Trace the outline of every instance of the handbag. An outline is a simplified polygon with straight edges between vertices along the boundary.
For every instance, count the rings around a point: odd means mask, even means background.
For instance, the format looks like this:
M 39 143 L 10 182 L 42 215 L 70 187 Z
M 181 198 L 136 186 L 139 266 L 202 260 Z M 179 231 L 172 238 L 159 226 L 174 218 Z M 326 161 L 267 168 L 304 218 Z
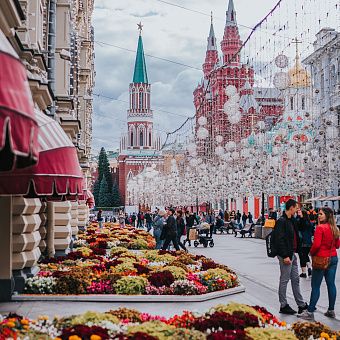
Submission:
M 329 266 L 330 262 L 331 254 L 334 242 L 334 236 L 333 239 L 332 244 L 330 249 L 330 253 L 329 257 L 313 256 L 312 257 L 312 268 L 316 270 L 327 270 Z

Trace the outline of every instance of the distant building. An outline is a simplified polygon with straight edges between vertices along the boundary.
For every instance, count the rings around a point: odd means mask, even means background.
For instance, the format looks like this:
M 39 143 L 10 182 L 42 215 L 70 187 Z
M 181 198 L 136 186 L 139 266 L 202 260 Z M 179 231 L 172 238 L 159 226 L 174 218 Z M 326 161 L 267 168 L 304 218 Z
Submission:
M 333 145 L 339 141 L 340 117 L 340 33 L 334 29 L 330 28 L 322 28 L 316 35 L 316 40 L 314 43 L 314 51 L 302 62 L 310 66 L 313 83 L 314 95 L 314 103 L 316 110 L 320 115 L 317 124 L 324 127 L 326 131 L 324 138 L 324 146 L 322 151 L 328 153 L 328 158 L 332 157 L 334 159 L 333 164 L 339 164 L 339 155 Z M 338 196 L 340 193 L 340 188 L 339 173 L 335 173 L 331 180 L 334 185 L 334 189 L 328 191 L 322 190 L 318 192 L 314 192 L 314 196 Z M 339 201 L 333 206 L 335 209 L 339 208 Z M 323 204 L 328 204 L 332 207 L 332 202 L 323 202 Z M 324 124 L 326 121 L 326 128 Z
M 239 33 L 236 17 L 236 13 L 233 0 L 229 0 L 223 39 L 221 42 L 222 56 L 220 59 L 214 31 L 213 22 L 211 22 L 205 61 L 203 65 L 203 69 L 204 77 L 194 91 L 194 103 L 196 110 L 196 123 L 201 116 L 206 117 L 209 132 L 210 140 L 215 140 L 216 135 L 221 135 L 223 139 L 222 145 L 232 140 L 237 142 L 249 136 L 251 132 L 251 127 L 259 121 L 263 121 L 271 125 L 275 123 L 282 113 L 283 109 L 283 102 L 280 96 L 280 92 L 274 88 L 254 88 L 254 69 L 248 64 L 241 62 L 239 50 L 242 45 Z M 229 98 L 224 91 L 228 85 L 232 85 L 236 87 L 237 93 L 240 97 L 239 103 L 241 118 L 239 122 L 235 124 L 231 124 L 226 113 L 224 111 L 224 105 Z
M 129 87 L 129 108 L 127 112 L 127 132 L 122 135 L 120 143 L 120 150 L 118 159 L 119 177 L 119 188 L 122 201 L 129 205 L 126 194 L 127 183 L 132 177 L 138 175 L 146 166 L 163 163 L 163 158 L 160 154 L 161 142 L 160 137 L 155 134 L 153 126 L 153 112 L 151 108 L 151 86 L 148 80 L 147 72 L 144 54 L 142 37 L 141 32 L 142 28 L 139 24 L 140 32 L 138 40 L 138 45 L 134 71 L 133 80 Z

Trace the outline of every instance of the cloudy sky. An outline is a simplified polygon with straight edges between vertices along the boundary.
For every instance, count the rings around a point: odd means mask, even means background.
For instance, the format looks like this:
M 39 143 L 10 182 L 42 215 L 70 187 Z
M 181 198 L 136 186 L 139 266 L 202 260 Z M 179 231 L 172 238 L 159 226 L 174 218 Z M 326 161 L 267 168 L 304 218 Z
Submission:
M 192 92 L 202 77 L 200 69 L 204 60 L 206 47 L 206 41 L 210 25 L 209 11 L 213 11 L 215 32 L 219 44 L 222 38 L 225 22 L 225 13 L 229 0 L 170 0 L 166 1 L 156 0 L 95 0 L 95 8 L 93 18 L 93 22 L 95 33 L 95 60 L 96 74 L 94 95 L 93 138 L 93 153 L 96 154 L 102 145 L 109 151 L 118 147 L 121 132 L 126 130 L 126 115 L 128 95 L 128 86 L 132 79 L 138 35 L 137 24 L 141 20 L 144 26 L 143 34 L 144 50 L 147 55 L 146 60 L 149 80 L 152 85 L 152 106 L 154 110 L 155 126 L 160 131 L 171 131 L 182 123 L 186 116 L 192 116 L 194 112 Z M 234 0 L 237 13 L 237 22 L 242 25 L 239 32 L 244 40 L 251 30 L 244 26 L 253 27 L 276 4 L 278 0 Z M 184 66 L 158 59 L 150 56 L 167 59 L 189 66 Z M 190 11 L 170 5 L 175 4 L 194 10 Z M 285 13 L 279 23 L 283 25 Z M 261 41 L 256 41 L 259 47 Z M 274 26 L 268 29 L 275 30 Z

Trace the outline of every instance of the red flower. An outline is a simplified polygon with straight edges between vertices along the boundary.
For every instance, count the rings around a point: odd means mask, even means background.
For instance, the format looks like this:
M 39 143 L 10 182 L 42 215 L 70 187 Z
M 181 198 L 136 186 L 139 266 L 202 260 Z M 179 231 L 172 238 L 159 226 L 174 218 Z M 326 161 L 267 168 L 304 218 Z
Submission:
M 91 335 L 96 335 L 100 336 L 102 340 L 107 340 L 109 339 L 109 335 L 107 330 L 101 327 L 97 326 L 93 326 L 91 327 L 83 325 L 76 325 L 76 326 L 63 329 L 62 331 L 61 338 L 64 340 L 68 340 L 70 336 L 75 335 L 79 336 L 80 337 L 84 340 L 90 340 Z
M 173 274 L 169 271 L 166 270 L 161 272 L 156 272 L 149 275 L 148 279 L 151 284 L 158 288 L 164 286 L 169 287 L 175 280 Z

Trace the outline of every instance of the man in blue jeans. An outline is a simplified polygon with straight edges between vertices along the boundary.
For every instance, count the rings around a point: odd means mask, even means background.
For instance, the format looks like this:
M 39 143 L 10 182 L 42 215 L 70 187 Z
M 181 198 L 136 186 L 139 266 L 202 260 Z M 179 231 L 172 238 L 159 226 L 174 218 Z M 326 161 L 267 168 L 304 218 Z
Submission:
M 282 216 L 276 222 L 273 234 L 273 240 L 276 249 L 280 267 L 279 296 L 280 306 L 280 313 L 292 315 L 297 313 L 296 311 L 289 306 L 286 295 L 288 282 L 291 281 L 294 298 L 298 306 L 298 311 L 298 315 L 305 311 L 308 307 L 301 294 L 299 282 L 299 271 L 296 253 L 298 253 L 300 246 L 300 241 L 297 227 L 294 223 L 293 218 L 298 209 L 298 205 L 296 201 L 290 198 L 286 203 L 286 209 Z

